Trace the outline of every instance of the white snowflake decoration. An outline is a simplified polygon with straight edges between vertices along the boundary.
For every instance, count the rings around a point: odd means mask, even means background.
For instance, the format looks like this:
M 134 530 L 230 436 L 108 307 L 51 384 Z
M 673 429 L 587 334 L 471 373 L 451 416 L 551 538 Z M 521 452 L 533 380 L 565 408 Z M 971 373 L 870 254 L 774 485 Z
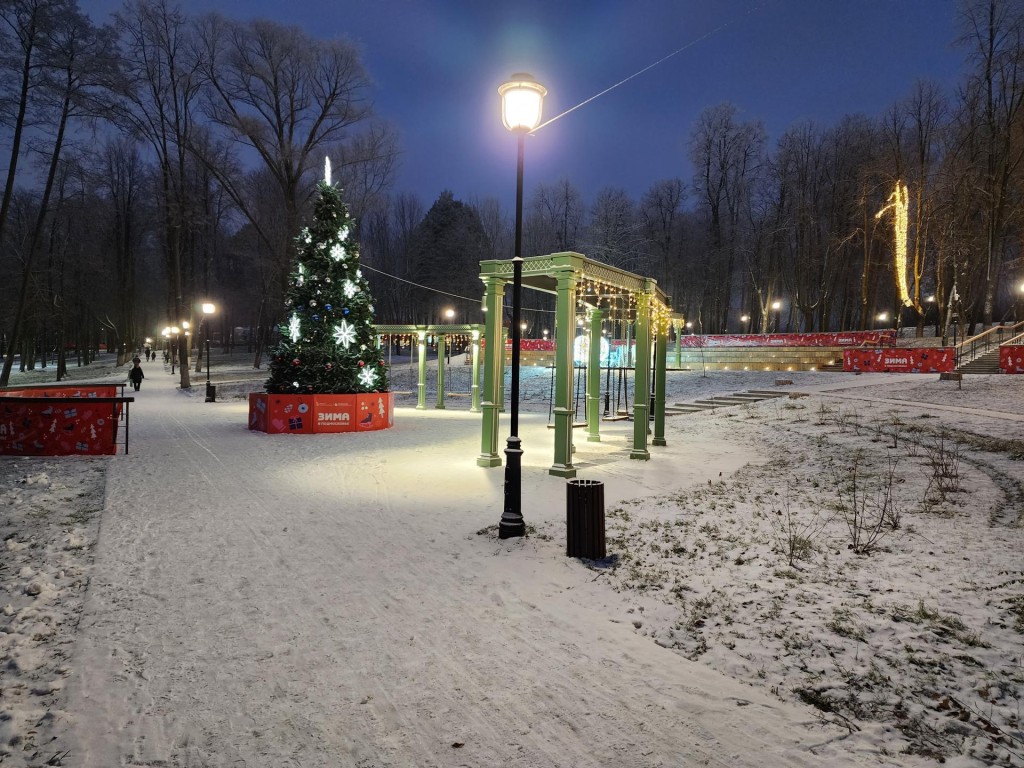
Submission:
M 298 276 L 296 282 L 297 286 L 301 287 L 304 285 L 305 277 L 305 273 L 304 266 L 300 264 L 298 267 Z
M 330 254 L 333 260 L 337 261 L 341 261 L 344 257 L 344 251 L 339 244 L 336 244 L 331 247 Z
M 348 238 L 349 232 L 349 227 L 342 227 L 338 232 L 338 236 L 339 240 L 344 241 Z
M 343 346 L 347 349 L 355 339 L 356 334 L 354 328 L 343 319 L 339 325 L 335 326 L 334 337 L 336 343 Z
M 364 367 L 360 372 L 358 377 L 360 381 L 364 386 L 371 387 L 376 381 L 376 373 L 371 367 Z
M 297 315 L 293 314 L 290 319 L 289 324 L 289 334 L 290 338 L 293 343 L 298 341 L 301 335 L 300 328 L 300 321 Z
M 358 291 L 358 287 L 350 280 L 346 280 L 343 285 L 343 289 L 344 295 L 348 298 L 352 298 Z

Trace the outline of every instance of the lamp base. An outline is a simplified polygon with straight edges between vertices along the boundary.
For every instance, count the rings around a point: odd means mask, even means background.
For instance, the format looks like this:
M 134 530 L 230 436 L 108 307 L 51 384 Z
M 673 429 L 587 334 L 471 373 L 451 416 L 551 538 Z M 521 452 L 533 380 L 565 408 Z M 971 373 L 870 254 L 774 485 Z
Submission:
M 512 435 L 507 440 L 507 446 L 504 452 L 506 456 L 504 495 L 504 507 L 498 530 L 499 539 L 505 539 L 526 536 L 526 526 L 521 511 L 521 461 L 523 452 L 520 447 L 521 441 L 518 436 Z

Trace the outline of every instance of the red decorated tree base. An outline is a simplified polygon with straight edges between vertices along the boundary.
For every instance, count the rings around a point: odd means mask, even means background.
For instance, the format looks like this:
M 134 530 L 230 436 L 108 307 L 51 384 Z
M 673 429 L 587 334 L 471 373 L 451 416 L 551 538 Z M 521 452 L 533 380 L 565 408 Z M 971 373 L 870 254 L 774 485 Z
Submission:
M 274 434 L 286 433 L 309 434 L 370 431 L 386 429 L 393 426 L 393 393 L 345 394 L 314 394 L 302 395 L 255 393 L 249 394 L 249 429 Z

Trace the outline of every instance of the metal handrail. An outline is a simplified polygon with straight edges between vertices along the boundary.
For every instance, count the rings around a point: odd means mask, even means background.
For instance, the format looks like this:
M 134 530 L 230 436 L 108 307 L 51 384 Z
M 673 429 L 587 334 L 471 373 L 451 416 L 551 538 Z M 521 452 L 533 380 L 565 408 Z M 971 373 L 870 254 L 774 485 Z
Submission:
M 1012 325 L 1006 326 L 1002 325 L 994 326 L 983 332 L 963 341 L 954 348 L 956 367 L 975 359 L 992 348 L 997 347 L 1006 342 L 1004 336 L 1012 337 L 1019 334 L 1024 330 L 1024 321 L 1018 321 Z

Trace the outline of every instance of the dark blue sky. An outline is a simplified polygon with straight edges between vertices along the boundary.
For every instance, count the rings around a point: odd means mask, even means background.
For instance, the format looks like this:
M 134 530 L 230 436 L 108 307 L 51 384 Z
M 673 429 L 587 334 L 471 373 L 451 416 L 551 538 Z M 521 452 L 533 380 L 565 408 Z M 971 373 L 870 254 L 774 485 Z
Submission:
M 553 117 L 690 43 L 687 49 L 543 129 L 527 141 L 525 175 L 527 195 L 534 185 L 569 178 L 589 203 L 603 186 L 622 187 L 637 200 L 655 180 L 677 176 L 690 181 L 686 142 L 702 109 L 723 102 L 734 103 L 743 119 L 763 120 L 772 143 L 785 129 L 806 118 L 830 126 L 846 113 L 882 114 L 894 101 L 908 94 L 916 79 L 934 79 L 949 93 L 963 74 L 964 51 L 951 46 L 956 34 L 956 0 L 643 0 L 597 1 L 521 0 L 513 3 L 482 0 L 185 0 L 181 5 L 191 13 L 215 9 L 238 19 L 259 16 L 301 26 L 318 37 L 348 36 L 362 47 L 364 63 L 375 83 L 376 110 L 400 129 L 403 154 L 395 191 L 414 192 L 427 207 L 446 188 L 465 201 L 496 196 L 508 211 L 514 205 L 516 140 L 501 126 L 497 87 L 514 72 L 527 71 L 548 88 L 543 117 Z M 85 0 L 84 7 L 99 18 L 117 5 L 110 0 Z

